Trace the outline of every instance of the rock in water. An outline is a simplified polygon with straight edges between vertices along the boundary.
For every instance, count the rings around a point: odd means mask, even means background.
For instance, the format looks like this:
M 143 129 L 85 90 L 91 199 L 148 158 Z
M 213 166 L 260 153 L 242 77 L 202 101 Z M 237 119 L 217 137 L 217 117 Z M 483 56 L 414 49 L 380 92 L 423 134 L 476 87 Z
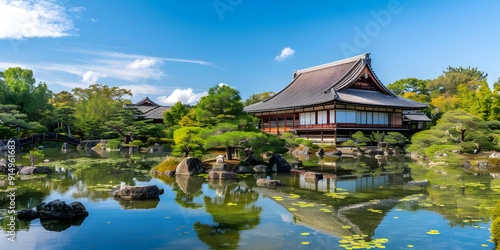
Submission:
M 38 212 L 34 210 L 30 209 L 26 209 L 18 211 L 17 212 L 17 217 L 18 219 L 27 220 L 33 220 L 39 218 Z
M 182 162 L 178 164 L 177 168 L 176 169 L 176 175 L 195 175 L 204 171 L 204 168 L 202 164 L 200 159 L 193 157 L 186 157 L 188 158 L 184 158 Z
M 257 165 L 253 168 L 256 174 L 257 173 L 266 173 L 270 171 L 268 167 L 264 165 Z
M 262 179 L 258 179 L 256 183 L 259 186 L 271 187 L 275 187 L 281 184 L 279 180 L 274 180 Z
M 151 185 L 149 186 L 124 186 L 114 192 L 113 195 L 118 198 L 127 199 L 147 199 L 158 198 L 159 196 L 165 192 L 162 188 L 159 188 L 155 185 Z
M 67 204 L 63 201 L 57 199 L 48 203 L 43 202 L 39 204 L 36 208 L 38 215 L 40 219 L 70 219 L 78 217 L 87 216 L 89 214 L 83 204 L 79 202 L 74 202 L 70 204 Z
M 50 168 L 46 167 L 24 167 L 20 170 L 19 174 L 22 175 L 43 174 L 48 174 L 52 173 L 52 170 Z
M 253 168 L 248 166 L 244 166 L 236 165 L 238 166 L 234 166 L 233 171 L 234 172 L 239 174 L 244 173 L 253 173 L 255 172 Z
M 291 166 L 290 165 L 286 160 L 286 159 L 281 156 L 280 154 L 275 154 L 277 155 L 272 156 L 269 161 L 270 166 L 273 166 L 273 171 L 279 172 L 283 172 L 285 173 L 290 171 L 291 170 Z
M 319 173 L 311 172 L 307 172 L 304 174 L 304 178 L 307 179 L 315 180 L 315 181 L 323 179 L 323 174 Z
M 211 171 L 208 178 L 210 179 L 214 179 L 227 180 L 235 179 L 237 178 L 237 174 L 233 172 L 225 171 Z

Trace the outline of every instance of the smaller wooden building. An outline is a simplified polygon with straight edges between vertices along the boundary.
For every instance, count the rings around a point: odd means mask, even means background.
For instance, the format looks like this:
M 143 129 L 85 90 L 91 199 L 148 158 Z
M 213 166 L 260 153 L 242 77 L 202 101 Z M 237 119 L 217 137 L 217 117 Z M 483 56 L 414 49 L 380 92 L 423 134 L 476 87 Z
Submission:
M 168 106 L 162 106 L 154 102 L 150 99 L 147 96 L 139 101 L 133 104 L 123 104 L 124 108 L 135 108 L 139 111 L 143 113 L 142 114 L 141 118 L 146 119 L 152 119 L 154 123 L 163 123 L 163 115 L 164 111 L 168 111 L 172 107 Z
M 356 131 L 365 131 L 368 135 L 372 131 L 396 131 L 405 134 L 411 133 L 412 129 L 416 124 L 430 121 L 430 119 L 419 111 L 429 106 L 424 103 L 420 103 L 396 95 L 386 88 L 376 76 L 371 66 L 371 60 L 368 53 L 362 55 L 294 72 L 292 82 L 277 94 L 261 102 L 245 107 L 243 112 L 252 113 L 260 119 L 260 129 L 264 132 L 276 134 L 291 132 L 301 137 L 333 140 L 339 142 L 347 140 Z

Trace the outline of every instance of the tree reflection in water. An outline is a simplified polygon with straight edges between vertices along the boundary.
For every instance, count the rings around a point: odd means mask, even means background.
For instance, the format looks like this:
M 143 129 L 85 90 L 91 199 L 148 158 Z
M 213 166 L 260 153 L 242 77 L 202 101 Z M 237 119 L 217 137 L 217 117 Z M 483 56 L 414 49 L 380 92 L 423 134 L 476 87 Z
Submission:
M 213 249 L 236 249 L 240 240 L 240 231 L 255 228 L 260 222 L 260 214 L 263 208 L 254 204 L 259 199 L 259 194 L 252 190 L 239 186 L 236 182 L 210 181 L 211 188 L 216 189 L 218 196 L 214 197 L 205 196 L 204 200 L 206 211 L 212 215 L 215 224 L 204 224 L 198 221 L 193 225 L 197 233 L 199 239 Z

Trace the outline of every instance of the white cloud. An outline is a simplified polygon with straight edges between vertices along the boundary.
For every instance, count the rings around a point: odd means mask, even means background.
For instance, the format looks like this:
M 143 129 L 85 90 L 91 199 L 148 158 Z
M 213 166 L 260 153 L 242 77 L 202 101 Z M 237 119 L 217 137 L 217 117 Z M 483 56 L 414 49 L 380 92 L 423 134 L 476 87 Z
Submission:
M 83 83 L 92 84 L 96 83 L 99 78 L 104 78 L 108 76 L 104 73 L 96 72 L 89 70 L 90 71 L 86 71 L 82 76 L 82 80 L 81 80 Z
M 60 37 L 72 35 L 69 33 L 74 27 L 73 23 L 66 13 L 66 9 L 52 1 L 32 1 L 22 0 L 18 1 L 6 0 L 0 0 L 0 39 L 20 39 L 34 37 Z
M 120 88 L 131 90 L 134 96 L 141 95 L 156 95 L 160 92 L 164 90 L 165 89 L 157 86 L 156 86 L 145 84 L 139 84 L 135 85 L 130 85 L 120 86 Z
M 226 84 L 221 82 L 218 86 L 221 87 L 226 86 L 230 86 Z
M 81 7 L 73 7 L 69 8 L 69 11 L 72 12 L 82 12 L 86 10 L 87 9 L 83 6 L 79 6 Z
M 180 101 L 181 103 L 186 104 L 193 104 L 197 103 L 200 99 L 202 97 L 208 95 L 208 93 L 206 92 L 199 93 L 195 93 L 194 94 L 193 89 L 190 88 L 186 89 L 175 89 L 171 95 L 167 97 L 165 96 L 161 96 L 156 99 L 163 104 L 168 105 L 172 105 Z
M 158 61 L 158 59 L 156 58 L 146 58 L 144 59 L 137 59 L 133 62 L 129 64 L 128 64 L 126 68 L 131 69 L 139 69 L 148 68 L 155 65 Z
M 295 52 L 294 50 L 289 47 L 285 47 L 281 52 L 281 54 L 275 57 L 275 61 L 280 62 L 286 59 L 287 58 L 292 56 Z

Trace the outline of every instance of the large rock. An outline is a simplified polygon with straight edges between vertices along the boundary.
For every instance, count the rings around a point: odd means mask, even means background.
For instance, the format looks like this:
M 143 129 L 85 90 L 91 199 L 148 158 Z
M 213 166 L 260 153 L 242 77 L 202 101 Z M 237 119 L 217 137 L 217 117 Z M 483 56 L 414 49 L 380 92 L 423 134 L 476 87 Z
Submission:
M 319 148 L 318 152 L 315 154 L 319 156 L 321 155 L 324 155 L 324 149 L 323 148 Z
M 269 168 L 267 166 L 263 165 L 257 165 L 253 168 L 256 174 L 257 173 L 265 173 L 270 172 Z
M 18 166 L 14 165 L 11 171 L 8 166 L 8 161 L 5 159 L 0 159 L 0 173 L 8 174 L 9 173 L 15 173 L 19 172 L 19 170 L 23 167 L 20 167 L 21 165 Z
M 216 163 L 212 165 L 212 171 L 232 171 L 233 169 L 234 168 L 230 165 L 225 163 L 220 164 L 222 163 Z
M 342 155 L 342 152 L 339 150 L 333 150 L 335 151 L 325 152 L 325 156 L 330 157 L 338 157 Z
M 193 157 L 186 157 L 188 158 L 184 158 L 182 162 L 178 164 L 177 168 L 176 169 L 176 175 L 195 175 L 204 171 L 204 169 L 201 160 L 197 158 Z
M 244 166 L 236 165 L 238 166 L 234 166 L 233 171 L 234 172 L 239 174 L 244 173 L 253 173 L 255 172 L 253 168 L 248 166 Z
M 500 152 L 494 152 L 490 154 L 489 158 L 500 158 Z
M 79 202 L 74 202 L 67 204 L 63 201 L 57 199 L 48 203 L 43 202 L 39 204 L 36 208 L 38 215 L 40 219 L 70 219 L 80 217 L 88 216 L 88 212 L 83 204 Z
M 235 179 L 237 178 L 237 174 L 233 172 L 227 171 L 211 171 L 208 178 L 210 179 L 214 179 L 227 180 Z
M 271 187 L 275 187 L 282 184 L 280 182 L 279 180 L 260 179 L 259 178 L 256 182 L 257 185 L 260 186 Z
M 317 181 L 323 179 L 323 174 L 321 173 L 311 172 L 307 172 L 304 174 L 304 178 L 307 179 Z
M 280 154 L 275 154 L 277 155 L 272 156 L 269 161 L 270 166 L 272 166 L 272 170 L 276 172 L 288 172 L 291 170 L 291 166 L 290 165 L 286 160 L 286 159 L 281 156 Z
M 22 175 L 42 174 L 48 174 L 52 173 L 52 170 L 50 168 L 46 167 L 24 167 L 20 170 L 19 174 Z
M 155 185 L 150 185 L 148 186 L 124 186 L 117 190 L 113 193 L 115 197 L 125 199 L 147 199 L 158 198 L 159 196 L 165 192 L 162 188 L 159 188 Z
M 33 220 L 39 218 L 38 212 L 34 210 L 30 209 L 25 209 L 23 210 L 17 211 L 17 218 L 23 220 Z

